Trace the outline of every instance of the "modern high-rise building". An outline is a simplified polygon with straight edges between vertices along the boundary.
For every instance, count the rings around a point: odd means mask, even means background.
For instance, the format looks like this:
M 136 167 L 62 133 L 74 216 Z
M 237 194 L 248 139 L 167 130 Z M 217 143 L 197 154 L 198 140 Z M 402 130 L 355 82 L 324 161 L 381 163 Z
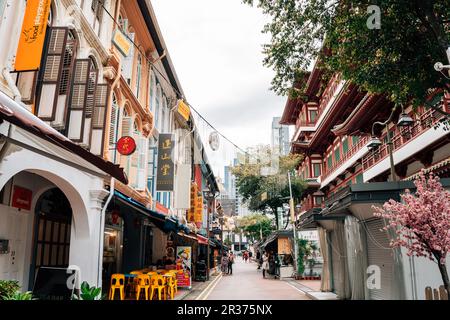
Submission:
M 289 154 L 290 150 L 289 127 L 288 125 L 284 125 L 280 124 L 281 117 L 274 117 L 272 121 L 271 140 L 271 144 L 272 150 L 277 150 L 280 155 L 285 155 Z

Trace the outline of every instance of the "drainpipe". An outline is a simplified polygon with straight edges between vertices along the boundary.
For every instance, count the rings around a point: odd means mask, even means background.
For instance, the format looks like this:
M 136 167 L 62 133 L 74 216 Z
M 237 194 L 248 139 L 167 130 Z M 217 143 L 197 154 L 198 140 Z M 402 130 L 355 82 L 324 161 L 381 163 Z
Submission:
M 97 287 L 101 288 L 102 286 L 102 274 L 103 254 L 104 236 L 105 224 L 105 220 L 106 210 L 114 194 L 114 188 L 115 180 L 112 176 L 111 178 L 110 187 L 110 192 L 108 197 L 102 209 L 101 215 L 100 218 L 100 224 L 99 245 L 98 270 L 97 283 Z
M 9 88 L 12 90 L 14 96 L 13 99 L 17 102 L 21 102 L 21 93 L 20 92 L 13 80 L 10 73 L 10 69 L 8 67 L 4 67 L 2 70 L 2 74 L 5 79 L 7 83 Z M 22 105 L 21 103 L 19 104 Z

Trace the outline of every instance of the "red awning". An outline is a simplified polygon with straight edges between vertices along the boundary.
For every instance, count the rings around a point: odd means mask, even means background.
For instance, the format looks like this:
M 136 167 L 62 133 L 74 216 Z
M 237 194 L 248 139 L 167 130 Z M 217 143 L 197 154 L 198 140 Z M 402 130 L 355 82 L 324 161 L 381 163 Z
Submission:
M 0 93 L 0 123 L 4 120 L 9 122 L 45 140 L 59 147 L 74 153 L 95 166 L 99 169 L 115 178 L 126 185 L 128 180 L 122 168 L 117 165 L 107 161 L 100 157 L 93 154 L 75 143 L 51 127 L 3 93 Z
M 207 238 L 197 234 L 197 239 L 199 244 L 209 245 L 208 244 L 208 240 Z

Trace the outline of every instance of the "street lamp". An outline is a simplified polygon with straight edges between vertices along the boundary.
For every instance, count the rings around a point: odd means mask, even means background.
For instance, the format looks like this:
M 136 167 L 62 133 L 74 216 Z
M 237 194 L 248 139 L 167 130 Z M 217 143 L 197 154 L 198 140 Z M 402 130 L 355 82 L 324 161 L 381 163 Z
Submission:
M 370 141 L 367 146 L 369 150 L 376 150 L 382 143 L 380 139 L 375 135 L 375 125 L 380 125 L 386 127 L 387 137 L 387 142 L 390 161 L 390 166 L 392 181 L 397 181 L 397 177 L 395 173 L 395 169 L 393 155 L 393 145 L 390 134 L 389 130 L 388 125 L 392 120 L 394 114 L 398 106 L 397 104 L 392 111 L 388 119 L 384 122 L 377 122 L 373 123 L 372 128 L 372 137 Z M 397 126 L 402 127 L 406 127 L 412 125 L 414 121 L 404 110 L 403 105 L 400 105 L 402 109 L 402 112 L 397 123 Z

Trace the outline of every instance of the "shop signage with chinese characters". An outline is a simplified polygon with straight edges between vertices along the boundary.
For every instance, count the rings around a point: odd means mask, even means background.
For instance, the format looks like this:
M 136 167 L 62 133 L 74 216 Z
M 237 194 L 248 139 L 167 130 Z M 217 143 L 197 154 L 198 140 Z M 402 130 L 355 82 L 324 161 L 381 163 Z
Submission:
M 194 218 L 194 222 L 196 223 L 200 223 L 202 222 L 203 214 L 203 198 L 201 195 L 197 195 L 197 200 L 195 204 Z
M 191 183 L 190 202 L 190 209 L 188 210 L 187 219 L 188 222 L 195 222 L 195 210 L 198 198 L 197 199 L 198 191 L 198 187 L 196 183 L 194 182 Z
M 12 207 L 13 207 L 26 210 L 31 210 L 32 195 L 32 191 L 18 186 L 14 186 L 12 201 Z
M 42 54 L 46 32 L 48 19 L 50 10 L 51 0 L 28 0 L 26 5 L 25 14 L 22 25 L 22 29 L 17 50 L 15 62 L 15 71 L 27 71 L 36 70 L 40 68 Z
M 159 136 L 158 149 L 158 160 L 157 185 L 156 187 L 157 191 L 173 191 L 174 187 L 174 164 L 172 156 L 173 156 L 174 144 L 173 134 L 165 134 L 161 133 Z
M 189 120 L 190 114 L 190 108 L 183 100 L 179 100 L 178 103 L 178 113 L 187 121 Z
M 116 148 L 118 152 L 122 155 L 130 155 L 134 153 L 136 149 L 136 143 L 134 139 L 132 137 L 128 136 L 124 136 L 118 140 Z

